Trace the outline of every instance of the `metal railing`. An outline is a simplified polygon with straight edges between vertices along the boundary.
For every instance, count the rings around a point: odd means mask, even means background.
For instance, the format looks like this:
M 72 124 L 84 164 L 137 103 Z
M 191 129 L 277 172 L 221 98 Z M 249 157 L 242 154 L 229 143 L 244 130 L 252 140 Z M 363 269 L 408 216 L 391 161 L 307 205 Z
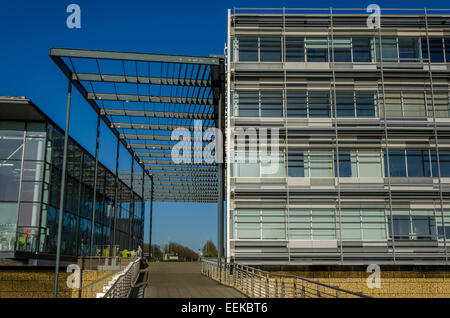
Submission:
M 104 298 L 128 298 L 132 289 L 137 279 L 139 274 L 141 258 L 139 258 L 129 264 L 123 271 L 112 279 L 109 283 L 109 285 L 104 287 L 104 295 L 100 294 L 98 295 Z
M 78 264 L 82 269 L 91 270 L 117 270 L 125 268 L 129 263 L 137 259 L 138 257 L 113 257 L 86 256 L 78 257 Z
M 285 275 L 272 273 L 244 265 L 232 263 L 221 263 L 219 268 L 217 261 L 202 259 L 202 274 L 224 285 L 233 287 L 249 297 L 256 298 L 353 298 L 371 298 L 359 292 L 355 292 L 343 289 L 336 286 L 331 286 L 320 282 L 293 275 Z

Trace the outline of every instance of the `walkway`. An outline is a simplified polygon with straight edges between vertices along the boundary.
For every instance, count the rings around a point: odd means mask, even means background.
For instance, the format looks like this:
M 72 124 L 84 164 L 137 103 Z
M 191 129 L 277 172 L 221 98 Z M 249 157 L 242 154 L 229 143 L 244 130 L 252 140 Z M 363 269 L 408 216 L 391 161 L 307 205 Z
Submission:
M 143 281 L 139 284 L 141 287 L 140 297 L 151 298 L 241 298 L 245 296 L 233 288 L 221 285 L 209 278 L 201 274 L 201 262 L 158 262 L 156 263 L 150 263 L 143 277 Z

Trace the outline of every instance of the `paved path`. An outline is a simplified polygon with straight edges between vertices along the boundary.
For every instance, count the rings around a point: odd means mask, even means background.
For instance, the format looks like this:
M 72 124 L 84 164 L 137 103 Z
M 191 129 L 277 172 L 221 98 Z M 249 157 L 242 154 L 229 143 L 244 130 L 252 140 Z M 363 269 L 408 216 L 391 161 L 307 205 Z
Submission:
M 158 262 L 156 263 L 150 263 L 143 278 L 141 291 L 139 295 L 146 298 L 240 298 L 245 296 L 233 288 L 221 285 L 215 281 L 201 274 L 201 262 Z

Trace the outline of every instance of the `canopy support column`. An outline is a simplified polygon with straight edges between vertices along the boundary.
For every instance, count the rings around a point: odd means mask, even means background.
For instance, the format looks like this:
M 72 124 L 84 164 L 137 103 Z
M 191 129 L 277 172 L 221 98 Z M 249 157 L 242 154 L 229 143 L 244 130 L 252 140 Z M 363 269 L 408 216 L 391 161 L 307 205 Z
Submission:
M 67 158 L 68 138 L 69 131 L 70 111 L 71 101 L 72 83 L 70 79 L 69 82 L 67 99 L 66 118 L 65 125 L 64 144 L 63 157 L 61 177 L 60 198 L 59 214 L 59 218 L 57 238 L 56 265 L 55 263 L 54 291 L 54 298 L 57 298 L 58 292 L 58 280 L 60 263 L 61 249 L 61 242 L 63 222 L 65 185 L 66 173 Z

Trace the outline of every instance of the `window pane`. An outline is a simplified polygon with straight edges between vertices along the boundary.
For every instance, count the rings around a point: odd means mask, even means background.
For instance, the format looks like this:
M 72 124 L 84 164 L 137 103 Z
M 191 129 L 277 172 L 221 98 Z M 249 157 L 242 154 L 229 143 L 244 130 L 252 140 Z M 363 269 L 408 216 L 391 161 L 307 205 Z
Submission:
M 357 175 L 353 173 L 355 169 L 352 169 L 352 164 L 356 169 L 356 162 L 354 159 L 355 156 L 351 156 L 351 152 L 346 150 L 342 150 L 340 151 L 339 152 L 339 170 L 337 168 L 337 162 L 335 159 L 335 175 L 337 178 L 337 171 L 339 171 L 339 178 L 340 177 L 356 177 Z
M 429 38 L 431 61 L 432 62 L 436 62 L 440 63 L 444 62 L 444 58 L 443 39 L 441 38 Z M 428 56 L 428 52 L 427 39 L 423 37 L 422 42 L 422 53 L 424 63 L 429 61 Z
M 306 172 L 306 176 L 305 174 L 305 170 L 304 155 L 303 151 L 292 150 L 288 150 L 288 176 L 291 177 L 303 177 L 307 176 L 307 169 Z
M 419 45 L 419 39 L 417 38 L 399 38 L 398 40 L 399 48 L 399 52 L 400 62 L 419 62 L 420 60 Z
M 282 110 L 283 106 L 282 97 L 282 92 L 267 92 L 263 91 L 262 93 L 261 91 L 261 117 L 281 117 L 283 116 L 283 112 Z
M 390 150 L 389 153 L 389 159 L 390 177 L 406 177 L 406 169 L 405 154 L 403 150 Z M 387 156 L 386 151 L 382 151 L 384 152 L 385 168 L 385 175 L 388 176 L 387 169 L 388 169 L 386 160 Z
M 16 228 L 18 208 L 17 203 L 0 202 L 0 252 L 13 251 L 15 242 L 16 234 Z
M 308 62 L 328 62 L 328 51 L 327 38 L 306 38 L 307 63 Z
M 423 177 L 427 176 L 428 177 L 431 175 L 427 175 L 429 172 L 429 167 L 427 170 L 426 166 L 429 165 L 428 155 L 428 151 L 416 150 L 408 150 L 407 153 L 408 177 Z
M 284 210 L 262 210 L 262 239 L 284 239 L 286 238 Z
M 359 177 L 382 177 L 381 168 L 381 159 L 380 152 L 376 151 L 364 150 L 358 150 L 359 168 Z
M 424 117 L 425 115 L 425 103 L 424 94 L 420 93 L 404 92 L 403 95 L 403 102 L 404 116 L 407 117 Z
M 450 151 L 446 150 L 440 150 L 439 153 L 440 165 L 440 169 L 441 177 L 450 177 Z M 434 176 L 437 176 L 437 172 L 436 175 Z
M 450 38 L 445 38 L 444 41 L 445 49 L 446 63 L 450 63 Z
M 247 152 L 249 151 L 244 152 L 236 151 L 235 154 L 234 173 L 233 177 L 260 177 L 260 172 L 259 163 L 256 152 Z
M 331 114 L 330 107 L 330 97 L 329 93 L 309 93 L 308 95 L 309 107 L 309 116 L 315 118 L 321 117 L 322 118 L 330 118 L 330 112 Z
M 435 240 L 436 238 L 436 232 L 435 230 L 436 226 L 434 217 L 413 215 L 412 218 L 412 228 L 413 232 L 412 234 L 414 239 L 421 240 Z
M 5 160 L 0 160 L 0 201 L 13 201 L 17 202 L 18 198 L 19 184 L 20 180 L 21 162 L 19 161 Z
M 43 172 L 43 167 L 44 163 L 43 162 L 35 161 L 24 161 L 24 164 L 22 174 L 22 179 L 26 181 L 40 181 L 42 180 Z
M 239 57 L 239 61 L 258 61 L 258 38 L 256 37 L 239 37 L 237 43 L 238 43 Z
M 339 92 L 341 93 L 336 93 L 336 107 L 337 117 L 355 117 L 355 115 L 353 93 L 351 92 L 343 93 L 345 92 Z
M 289 239 L 304 239 L 308 240 L 311 239 L 311 213 L 309 209 L 289 209 Z
M 260 153 L 261 160 L 260 165 L 261 177 L 285 177 L 284 168 L 284 153 L 281 152 L 277 153 L 272 152 L 268 152 L 267 154 Z
M 402 111 L 401 100 L 401 96 L 400 92 L 388 92 L 384 95 L 386 95 L 385 99 L 386 107 L 386 114 L 387 118 L 392 117 L 401 117 L 403 116 Z
M 261 235 L 260 230 L 260 210 L 255 210 L 249 209 L 247 210 L 240 210 L 236 211 L 236 223 L 237 239 L 259 239 Z
M 332 156 L 331 151 L 312 150 L 314 151 L 310 151 L 310 161 L 311 177 L 333 177 L 332 171 L 333 173 L 332 162 Z
M 233 94 L 235 95 L 233 96 L 238 99 L 238 116 L 243 117 L 259 117 L 259 96 L 258 92 L 241 92 Z
M 434 92 L 434 98 L 432 98 L 431 92 L 427 92 L 426 95 L 426 101 L 428 112 L 428 117 L 433 117 L 433 108 L 434 110 L 434 114 L 436 118 L 449 118 L 450 116 L 450 105 L 449 96 L 447 92 Z M 433 100 L 434 102 L 434 108 L 433 105 Z
M 24 133 L 20 131 L 12 131 L 0 130 L 0 159 L 10 159 L 21 160 L 23 148 Z
M 373 93 L 356 93 L 356 109 L 357 117 L 376 117 L 377 113 L 374 95 Z
M 287 37 L 286 40 L 286 61 L 289 62 L 303 62 L 305 61 L 304 50 L 304 38 L 302 37 Z
M 372 62 L 372 54 L 371 43 L 371 39 L 367 38 L 352 38 L 353 50 L 353 61 L 356 62 Z
M 335 213 L 334 209 L 324 210 L 317 210 L 315 208 L 312 212 L 312 240 L 325 240 L 336 239 L 336 231 L 335 226 L 336 222 L 335 217 Z
M 361 226 L 360 211 L 355 209 L 356 210 L 348 209 L 342 209 L 341 211 L 343 239 L 346 240 L 362 240 L 361 233 Z
M 383 62 L 398 62 L 397 47 L 397 45 L 396 38 L 383 38 L 381 44 L 382 42 L 382 50 Z M 377 60 L 379 63 L 380 59 L 380 55 L 379 40 L 377 37 L 376 41 L 377 49 Z
M 281 61 L 281 40 L 280 38 L 270 37 L 261 37 L 260 40 L 260 61 Z
M 362 217 L 362 222 L 363 240 L 386 240 L 386 223 L 384 214 L 384 210 L 368 210 L 364 209 L 361 211 Z
M 444 229 L 445 231 L 445 237 L 448 241 L 450 238 L 450 210 L 446 209 L 443 210 L 444 214 L 444 221 L 445 223 L 443 225 L 442 218 L 442 211 L 439 207 L 437 210 L 436 208 L 436 217 L 437 229 L 438 237 L 441 241 L 442 240 L 444 239 Z
M 45 138 L 33 138 L 27 137 L 26 140 L 25 144 L 25 148 L 24 159 L 27 160 L 42 160 L 44 159 L 45 147 L 44 149 L 45 143 Z
M 40 204 L 41 203 L 27 203 L 21 202 L 20 205 L 19 209 L 20 209 L 19 213 L 18 224 L 20 226 L 39 226 Z
M 306 92 L 302 92 L 288 91 L 287 94 L 287 117 L 294 118 L 306 118 L 307 116 L 307 99 Z
M 351 45 L 350 38 L 334 38 L 334 62 L 351 62 Z
M 395 215 L 393 216 L 394 238 L 396 239 L 403 240 L 407 240 L 410 238 L 409 233 L 410 235 L 410 221 L 409 216 L 405 215 Z M 389 237 L 392 238 L 391 227 L 389 224 L 388 228 L 389 232 Z M 390 217 L 390 216 L 388 216 L 388 220 L 390 224 Z

